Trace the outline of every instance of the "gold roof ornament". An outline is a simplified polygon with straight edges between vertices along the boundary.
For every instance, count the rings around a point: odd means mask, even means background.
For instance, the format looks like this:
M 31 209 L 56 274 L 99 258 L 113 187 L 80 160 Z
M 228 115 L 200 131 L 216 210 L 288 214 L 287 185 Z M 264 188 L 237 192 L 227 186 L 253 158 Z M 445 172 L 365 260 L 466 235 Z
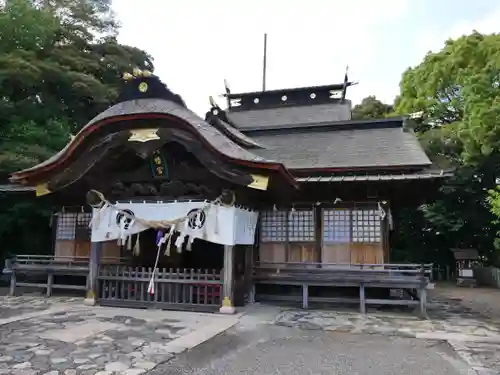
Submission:
M 148 70 L 143 70 L 142 72 L 142 76 L 148 78 L 152 76 L 154 74 L 150 71 Z
M 124 78 L 122 79 L 126 81 L 131 80 L 135 77 L 130 73 L 126 72 L 127 73 L 124 73 L 122 78 Z
M 138 86 L 139 91 L 143 93 L 145 93 L 148 89 L 148 84 L 145 82 L 141 82 Z
M 141 129 L 131 130 L 131 135 L 128 140 L 128 141 L 132 142 L 134 141 L 143 143 L 154 140 L 159 140 L 160 138 L 157 133 L 159 129 L 155 128 L 156 129 Z
M 35 192 L 37 197 L 46 195 L 51 193 L 52 192 L 48 189 L 48 185 L 47 183 L 43 183 L 38 185 L 35 187 Z
M 133 71 L 133 76 L 137 77 L 141 77 L 143 74 L 142 70 L 138 68 L 134 68 Z
M 254 174 L 250 174 L 253 179 L 253 181 L 248 185 L 247 186 L 254 189 L 261 190 L 267 190 L 269 181 L 269 177 L 261 175 Z

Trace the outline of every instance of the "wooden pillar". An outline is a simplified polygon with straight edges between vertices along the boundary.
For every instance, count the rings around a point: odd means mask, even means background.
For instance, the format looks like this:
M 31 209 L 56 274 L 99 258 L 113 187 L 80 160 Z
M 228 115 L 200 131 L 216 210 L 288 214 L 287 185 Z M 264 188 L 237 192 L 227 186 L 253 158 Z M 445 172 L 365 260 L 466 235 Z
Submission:
M 422 284 L 420 288 L 419 298 L 420 300 L 420 313 L 422 318 L 424 319 L 428 319 L 426 310 L 427 298 L 427 286 L 426 284 Z
M 234 247 L 229 245 L 224 245 L 224 255 L 223 290 L 223 298 L 222 305 L 220 309 L 220 313 L 229 314 L 235 313 L 235 309 L 233 303 L 233 297 L 234 275 Z
M 87 281 L 87 293 L 85 301 L 85 304 L 91 305 L 95 305 L 97 297 L 97 284 L 98 270 L 101 256 L 102 248 L 102 242 L 92 242 L 91 245 L 89 261 L 89 273 Z
M 12 269 L 11 271 L 10 282 L 10 286 L 9 295 L 11 296 L 15 296 L 16 282 L 16 273 L 15 269 Z
M 360 312 L 361 314 L 365 314 L 366 312 L 366 304 L 365 291 L 365 287 L 364 283 L 361 283 L 359 292 L 360 294 Z
M 254 247 L 252 246 L 246 246 L 245 251 L 245 293 L 248 293 L 248 303 L 254 303 L 255 301 L 254 295 L 253 280 L 253 270 L 254 264 L 253 257 L 254 257 L 253 253 Z
M 302 308 L 304 309 L 308 309 L 309 297 L 309 293 L 308 286 L 307 284 L 303 284 L 302 287 L 302 295 L 303 293 L 302 300 Z

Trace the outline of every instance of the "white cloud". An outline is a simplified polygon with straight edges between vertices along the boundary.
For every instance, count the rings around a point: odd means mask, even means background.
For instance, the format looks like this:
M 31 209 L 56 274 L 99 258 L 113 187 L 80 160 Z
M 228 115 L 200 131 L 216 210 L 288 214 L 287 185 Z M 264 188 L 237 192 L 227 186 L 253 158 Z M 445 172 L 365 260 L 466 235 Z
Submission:
M 386 57 L 377 55 L 377 30 L 408 11 L 409 0 L 380 0 L 376 2 L 367 0 L 334 1 L 328 0 L 294 0 L 252 1 L 216 0 L 209 2 L 201 0 L 143 0 L 137 3 L 126 0 L 114 0 L 113 6 L 122 25 L 119 41 L 144 49 L 154 56 L 157 73 L 170 88 L 183 96 L 189 107 L 201 115 L 209 108 L 208 95 L 215 96 L 223 92 L 223 79 L 228 80 L 234 92 L 261 90 L 263 33 L 268 32 L 268 56 L 267 89 L 336 83 L 342 82 L 345 66 L 349 64 L 351 77 L 362 82 L 362 90 L 354 89 L 351 98 L 358 99 L 366 94 L 375 93 L 377 88 L 363 84 L 370 81 L 368 74 L 376 74 L 376 64 Z

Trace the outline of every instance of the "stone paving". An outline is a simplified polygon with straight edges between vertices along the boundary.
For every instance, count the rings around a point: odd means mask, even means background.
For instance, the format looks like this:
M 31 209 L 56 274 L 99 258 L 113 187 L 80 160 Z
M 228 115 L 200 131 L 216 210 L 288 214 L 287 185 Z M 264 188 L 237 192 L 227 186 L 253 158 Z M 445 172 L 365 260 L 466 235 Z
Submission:
M 259 305 L 248 307 L 243 315 L 230 317 L 211 314 L 122 309 L 84 306 L 81 298 L 59 297 L 46 298 L 38 295 L 27 295 L 19 297 L 0 297 L 0 374 L 19 375 L 77 375 L 146 374 L 151 372 L 161 364 L 169 362 L 176 354 L 193 347 L 236 324 L 250 331 L 258 327 L 281 326 L 312 330 L 333 331 L 337 334 L 372 334 L 434 341 L 447 343 L 479 375 L 500 374 L 500 314 L 485 314 L 464 305 L 460 299 L 441 296 L 430 301 L 429 320 L 423 320 L 408 312 L 395 309 L 376 310 L 372 309 L 365 316 L 351 309 L 319 310 L 305 310 Z
M 82 299 L 78 297 L 72 297 L 60 296 L 48 298 L 42 298 L 38 292 L 20 297 L 0 296 L 0 320 L 14 317 L 28 313 L 32 313 L 38 311 L 43 311 L 56 306 L 80 304 Z
M 170 360 L 176 353 L 189 348 L 231 326 L 231 316 L 228 323 L 226 317 L 210 314 L 201 314 L 147 310 L 138 310 L 83 306 L 83 299 L 46 299 L 42 297 L 28 296 L 11 298 L 4 297 L 0 303 L 0 310 L 7 319 L 0 319 L 0 374 L 25 375 L 104 375 L 119 374 L 136 375 L 143 374 L 154 368 L 159 364 Z M 17 317 L 11 317 L 15 310 L 19 313 Z
M 361 334 L 372 334 L 413 338 L 428 340 L 446 341 L 477 374 L 500 374 L 500 320 L 485 317 L 462 306 L 458 300 L 448 300 L 442 299 L 432 301 L 429 308 L 429 319 L 425 320 L 406 313 L 394 311 L 372 311 L 365 315 L 349 310 L 340 311 L 324 310 L 312 310 L 306 311 L 294 309 L 282 309 L 275 317 L 271 323 L 280 326 L 293 327 L 310 330 L 320 330 Z

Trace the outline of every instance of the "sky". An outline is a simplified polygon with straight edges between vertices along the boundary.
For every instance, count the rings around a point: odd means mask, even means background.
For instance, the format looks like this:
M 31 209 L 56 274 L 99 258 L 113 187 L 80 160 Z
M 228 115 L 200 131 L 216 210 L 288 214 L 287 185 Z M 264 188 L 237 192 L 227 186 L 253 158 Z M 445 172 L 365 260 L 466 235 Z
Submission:
M 350 80 L 360 82 L 348 90 L 348 96 L 355 104 L 368 95 L 374 95 L 383 102 L 392 103 L 399 90 L 401 74 L 409 67 L 419 64 L 427 52 L 439 50 L 447 39 L 458 37 L 476 30 L 485 33 L 500 32 L 500 1 L 496 0 L 304 0 L 139 0 L 113 0 L 113 8 L 121 25 L 119 42 L 141 48 L 153 56 L 156 73 L 171 90 L 181 95 L 190 109 L 203 116 L 210 106 L 209 95 L 223 107 L 225 102 L 220 95 L 224 92 L 224 78 L 228 82 L 232 92 L 237 93 L 262 90 L 263 33 L 268 33 L 266 89 L 276 89 L 342 83 L 347 64 Z

